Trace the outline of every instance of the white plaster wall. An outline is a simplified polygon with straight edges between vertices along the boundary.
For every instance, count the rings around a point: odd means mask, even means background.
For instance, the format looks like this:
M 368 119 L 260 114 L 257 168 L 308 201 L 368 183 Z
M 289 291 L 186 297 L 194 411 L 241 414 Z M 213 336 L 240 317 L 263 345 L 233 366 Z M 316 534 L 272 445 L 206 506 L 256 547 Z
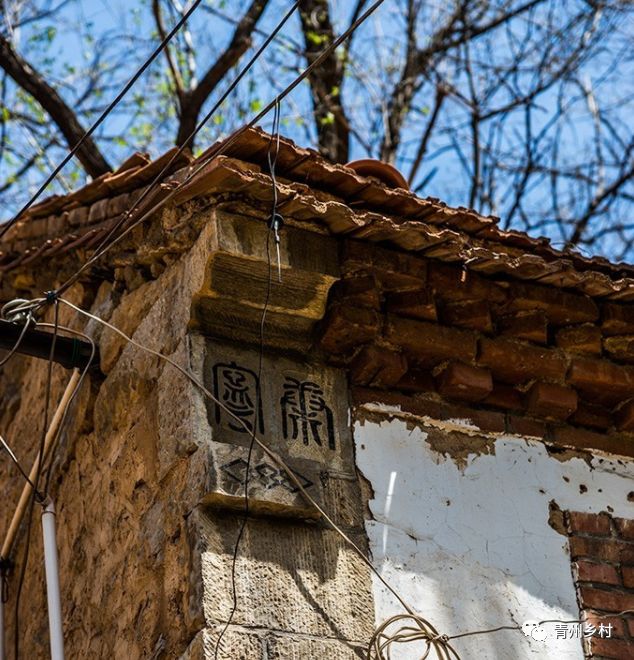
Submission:
M 355 422 L 354 433 L 358 468 L 373 487 L 373 498 L 369 503 L 373 519 L 365 522 L 374 564 L 410 604 L 444 633 L 450 635 L 477 629 L 519 624 L 527 620 L 578 619 L 578 612 L 566 539 L 549 526 L 549 502 L 553 500 L 564 510 L 599 512 L 611 506 L 615 516 L 634 517 L 634 506 L 627 501 L 627 493 L 634 489 L 634 464 L 594 458 L 591 466 L 579 458 L 561 461 L 549 456 L 541 443 L 514 437 L 498 437 L 492 455 L 470 455 L 461 468 L 451 459 L 432 450 L 426 440 L 428 433 L 397 418 L 382 422 Z M 580 640 L 555 640 L 552 627 L 545 643 L 532 640 L 517 631 L 503 631 L 490 635 L 466 638 L 453 642 L 463 660 L 480 659 L 520 660 L 524 658 L 562 660 L 583 659 Z M 377 623 L 403 610 L 376 578 L 374 588 Z M 422 650 L 400 646 L 393 655 L 394 660 L 420 659 Z

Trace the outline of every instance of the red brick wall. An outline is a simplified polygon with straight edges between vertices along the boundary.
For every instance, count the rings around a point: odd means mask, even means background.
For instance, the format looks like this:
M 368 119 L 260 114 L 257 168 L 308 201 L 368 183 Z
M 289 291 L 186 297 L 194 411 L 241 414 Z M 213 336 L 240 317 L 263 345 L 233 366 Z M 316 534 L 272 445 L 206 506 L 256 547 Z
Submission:
M 634 658 L 634 520 L 613 517 L 606 513 L 594 514 L 567 512 L 567 524 L 575 584 L 582 618 L 598 628 L 600 623 L 612 624 L 612 636 L 602 638 L 595 634 L 585 640 L 586 657 L 595 659 L 604 658 L 627 660 Z M 599 618 L 599 614 L 615 614 L 625 610 L 633 610 L 632 614 Z

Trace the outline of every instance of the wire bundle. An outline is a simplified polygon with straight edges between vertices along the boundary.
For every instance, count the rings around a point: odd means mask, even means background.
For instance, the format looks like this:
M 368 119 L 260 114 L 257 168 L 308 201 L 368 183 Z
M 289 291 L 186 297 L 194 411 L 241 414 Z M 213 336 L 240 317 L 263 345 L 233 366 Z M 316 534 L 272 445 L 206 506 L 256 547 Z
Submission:
M 370 660 L 391 660 L 391 646 L 399 644 L 418 644 L 423 647 L 420 659 L 425 660 L 429 657 L 432 650 L 436 652 L 436 657 L 441 660 L 460 660 L 460 656 L 451 645 L 449 636 L 439 634 L 435 627 L 428 621 L 422 617 L 411 612 L 395 615 L 386 620 L 377 627 L 371 639 L 366 658 Z M 399 627 L 392 631 L 388 630 L 398 623 Z

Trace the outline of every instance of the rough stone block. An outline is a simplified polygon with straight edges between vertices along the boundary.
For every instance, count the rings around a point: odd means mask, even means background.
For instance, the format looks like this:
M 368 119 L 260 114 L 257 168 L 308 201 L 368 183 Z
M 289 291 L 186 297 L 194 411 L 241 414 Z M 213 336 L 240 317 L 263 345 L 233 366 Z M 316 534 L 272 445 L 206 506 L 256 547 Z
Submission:
M 257 633 L 242 629 L 237 626 L 230 625 L 220 639 L 220 635 L 224 629 L 225 625 L 217 625 L 202 631 L 203 638 L 198 647 L 194 647 L 189 654 L 179 660 L 267 660 L 266 643 L 264 637 Z
M 284 635 L 276 635 L 267 637 L 268 647 L 268 660 L 304 660 L 321 658 L 331 660 L 357 660 L 361 657 L 365 657 L 367 650 L 367 644 L 345 640 L 323 639 L 314 639 L 300 636 Z
M 253 433 L 291 468 L 301 485 L 323 507 L 322 473 L 332 471 L 354 476 L 352 443 L 347 418 L 347 383 L 344 373 L 334 369 L 297 363 L 286 358 L 267 355 L 263 357 L 261 371 L 259 353 L 202 339 L 205 345 L 202 372 L 203 383 L 219 402 L 206 400 L 207 415 L 212 431 L 210 451 L 212 465 L 206 501 L 217 506 L 241 509 L 244 505 L 244 484 Z M 255 512 L 312 517 L 318 516 L 313 507 L 305 501 L 300 489 L 280 464 L 255 442 L 252 450 L 249 486 L 250 508 Z
M 536 382 L 529 390 L 527 396 L 527 407 L 530 412 L 540 417 L 545 417 L 564 420 L 568 418 L 574 411 L 577 407 L 578 399 L 577 393 L 574 389 L 554 384 L 540 382 Z
M 237 558 L 235 575 L 237 608 L 233 621 L 237 626 L 266 629 L 315 637 L 330 637 L 334 628 L 340 638 L 352 640 L 366 639 L 371 635 L 374 623 L 372 583 L 368 568 L 336 532 L 313 525 L 289 525 L 283 521 L 251 519 L 245 529 Z M 205 537 L 207 546 L 202 558 L 205 590 L 204 600 L 207 625 L 225 622 L 233 605 L 231 572 L 232 558 L 241 517 L 215 517 L 209 524 Z M 363 547 L 362 535 L 354 535 L 353 539 Z

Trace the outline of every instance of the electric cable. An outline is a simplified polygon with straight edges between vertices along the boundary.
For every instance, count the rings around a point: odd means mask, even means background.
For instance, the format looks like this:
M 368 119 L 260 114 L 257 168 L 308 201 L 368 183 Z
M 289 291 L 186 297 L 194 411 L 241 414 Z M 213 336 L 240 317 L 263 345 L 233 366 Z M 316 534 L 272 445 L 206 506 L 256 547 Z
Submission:
M 520 626 L 501 626 L 497 628 L 470 631 L 451 636 L 439 634 L 431 623 L 413 611 L 392 585 L 386 580 L 368 558 L 360 547 L 347 535 L 307 491 L 292 469 L 288 466 L 282 458 L 255 435 L 255 442 L 272 461 L 282 469 L 306 499 L 329 525 L 355 552 L 377 578 L 395 597 L 407 613 L 392 617 L 386 622 L 377 627 L 367 654 L 367 660 L 389 660 L 389 656 L 383 652 L 390 647 L 383 643 L 393 638 L 394 634 L 386 634 L 385 629 L 389 624 L 410 617 L 417 627 L 409 631 L 412 635 L 408 641 L 423 641 L 428 647 L 423 658 L 427 658 L 431 649 L 435 650 L 441 660 L 460 660 L 460 657 L 450 643 L 454 639 L 493 633 L 504 630 L 521 630 Z M 170 364 L 198 388 L 202 394 L 220 408 L 247 432 L 252 434 L 252 430 L 241 417 L 237 415 L 207 389 L 203 383 L 187 368 L 181 365 L 173 359 L 131 338 L 114 325 L 60 297 L 59 302 L 67 305 L 78 313 L 103 325 L 137 348 Z M 609 618 L 634 613 L 634 610 L 626 610 L 617 614 L 594 615 L 600 618 Z M 381 634 L 383 636 L 377 649 L 376 640 Z M 545 620 L 544 623 L 558 620 Z M 579 624 L 584 621 L 576 620 Z
M 146 60 L 97 119 L 42 184 L 25 205 L 6 223 L 0 229 L 0 238 L 13 226 L 20 216 L 25 213 L 57 175 L 74 156 L 85 141 L 91 136 L 123 98 L 140 77 L 159 55 L 200 4 L 202 0 L 194 0 L 192 5 Z
M 280 108 L 278 103 L 275 109 L 273 124 L 273 131 L 270 138 L 267 158 L 273 186 L 273 198 L 271 216 L 266 236 L 267 272 L 267 284 L 264 304 L 259 325 L 259 347 L 258 366 L 256 386 L 256 410 L 259 410 L 259 404 L 261 397 L 261 382 L 263 367 L 264 345 L 264 329 L 272 287 L 272 268 L 270 248 L 271 233 L 275 233 L 276 243 L 279 247 L 279 235 L 277 227 L 277 207 L 278 199 L 275 169 L 279 152 L 280 136 Z M 244 485 L 244 510 L 231 561 L 232 608 L 225 624 L 216 642 L 214 654 L 215 660 L 217 660 L 221 642 L 229 627 L 238 608 L 236 579 L 236 568 L 240 545 L 248 523 L 249 513 L 249 501 L 248 490 L 252 458 L 257 428 L 257 412 L 249 444 L 247 456 Z M 271 158 L 271 150 L 275 134 L 276 149 L 274 158 Z M 279 267 L 279 248 L 278 250 L 278 269 Z
M 210 151 L 182 182 L 148 210 L 143 212 L 139 218 L 101 250 L 95 254 L 72 276 L 55 291 L 58 295 L 63 293 L 77 280 L 81 273 L 127 235 L 164 206 L 188 183 L 214 159 L 226 152 L 235 142 L 243 132 L 254 126 L 301 83 L 316 68 L 372 14 L 386 0 L 376 0 L 364 13 L 351 24 L 347 30 L 322 51 L 318 57 L 314 60 L 279 94 L 265 108 L 249 121 Z
M 284 26 L 301 3 L 297 0 L 286 13 L 243 68 L 234 79 L 229 86 L 203 118 L 198 123 L 186 139 L 145 189 L 139 198 L 134 204 L 107 232 L 96 248 L 95 253 L 73 276 L 58 289 L 58 293 L 62 293 L 78 278 L 81 273 L 99 258 L 105 251 L 104 247 L 108 241 L 125 223 L 131 216 L 135 210 L 139 209 L 141 204 L 156 188 L 163 178 L 165 174 L 176 160 L 226 100 Z
M 24 325 L 16 342 L 5 357 L 0 361 L 0 367 L 3 367 L 13 356 L 19 349 L 22 342 L 30 324 L 31 316 L 28 321 L 24 323 Z
M 59 321 L 59 305 L 56 297 L 54 299 L 54 329 L 49 356 L 44 404 L 44 416 L 39 448 L 40 459 L 36 473 L 29 503 L 29 510 L 27 522 L 25 548 L 22 559 L 16 596 L 14 615 L 14 654 L 15 660 L 19 660 L 19 607 L 29 556 L 31 531 L 32 527 L 34 507 L 38 492 L 39 481 L 41 474 L 46 434 L 48 426 L 49 407 L 51 395 L 52 381 L 53 358 L 56 344 Z

